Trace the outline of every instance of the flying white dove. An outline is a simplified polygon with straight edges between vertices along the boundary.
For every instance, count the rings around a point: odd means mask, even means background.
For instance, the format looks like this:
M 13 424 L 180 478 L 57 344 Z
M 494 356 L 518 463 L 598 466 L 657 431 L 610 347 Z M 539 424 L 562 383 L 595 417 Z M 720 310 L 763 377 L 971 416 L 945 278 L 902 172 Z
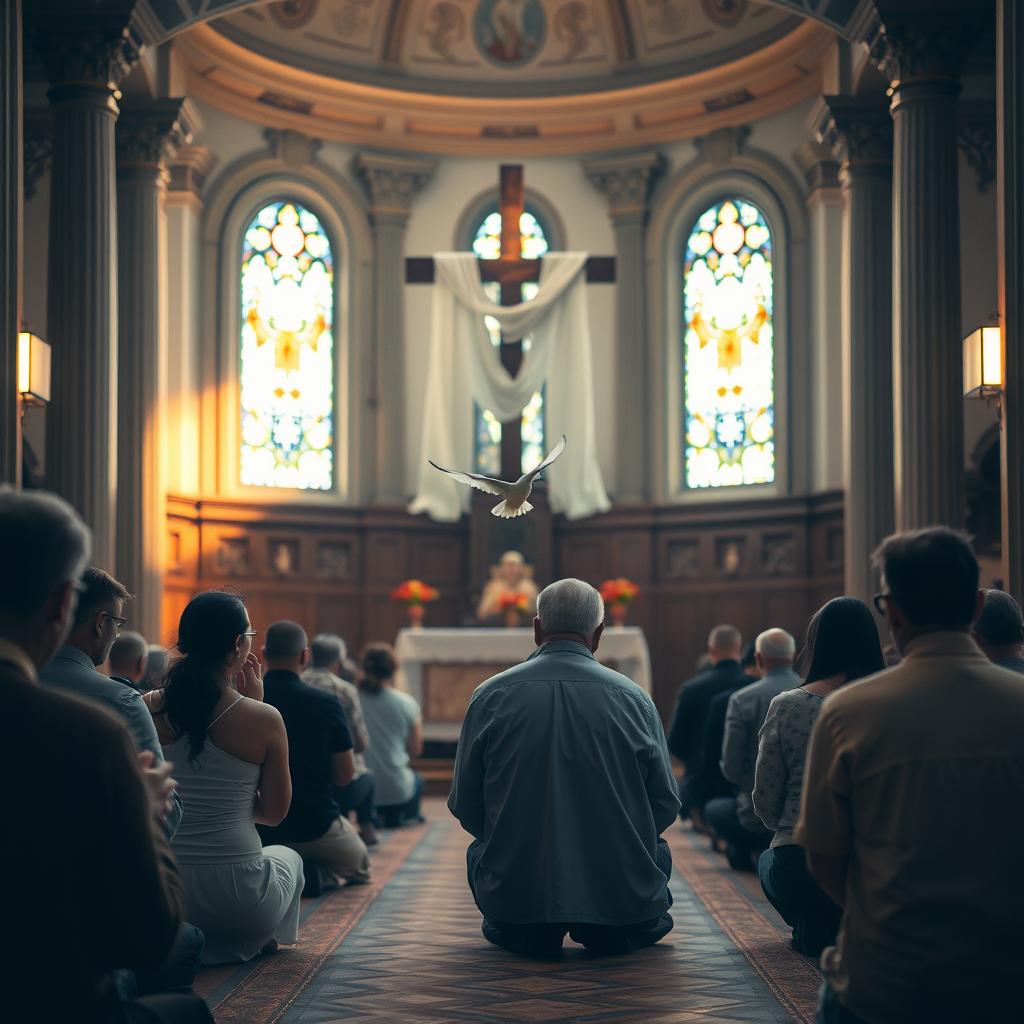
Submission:
M 473 473 L 465 473 L 445 469 L 428 459 L 430 465 L 459 482 L 489 494 L 501 497 L 503 500 L 491 510 L 492 515 L 503 518 L 514 518 L 525 514 L 532 510 L 533 506 L 528 500 L 535 478 L 562 454 L 566 446 L 566 439 L 564 435 L 556 446 L 535 469 L 521 476 L 516 482 L 512 483 Z

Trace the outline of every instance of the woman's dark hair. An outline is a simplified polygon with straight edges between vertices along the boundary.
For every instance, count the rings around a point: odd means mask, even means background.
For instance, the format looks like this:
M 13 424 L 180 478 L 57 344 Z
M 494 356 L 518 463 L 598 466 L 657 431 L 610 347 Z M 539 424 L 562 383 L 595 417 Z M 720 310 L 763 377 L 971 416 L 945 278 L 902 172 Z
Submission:
M 843 673 L 846 683 L 879 672 L 885 667 L 877 626 L 870 610 L 862 601 L 851 597 L 840 597 L 829 601 L 815 613 L 809 623 L 806 643 L 801 664 L 806 667 L 806 684 Z
M 362 657 L 362 669 L 359 682 L 359 688 L 369 693 L 379 693 L 385 681 L 393 677 L 397 669 L 397 660 L 393 649 L 390 645 L 383 643 L 374 643 L 368 645 L 364 650 Z
M 234 649 L 238 637 L 249 628 L 249 620 L 244 603 L 238 595 L 223 591 L 207 591 L 196 596 L 187 605 L 180 618 L 177 647 L 183 657 L 173 664 L 168 671 L 161 710 L 176 735 L 188 735 L 190 760 L 197 758 L 203 749 L 213 710 L 220 699 L 222 692 L 217 673 Z

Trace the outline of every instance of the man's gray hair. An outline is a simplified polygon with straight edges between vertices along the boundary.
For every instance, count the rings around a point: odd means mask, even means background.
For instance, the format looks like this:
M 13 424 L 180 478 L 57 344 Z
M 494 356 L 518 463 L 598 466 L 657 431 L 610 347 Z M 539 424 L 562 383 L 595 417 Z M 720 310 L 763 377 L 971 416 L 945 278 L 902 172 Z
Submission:
M 792 662 L 795 656 L 796 645 L 793 636 L 781 628 L 773 628 L 760 633 L 755 642 L 755 649 L 766 661 L 777 662 Z
M 133 631 L 127 631 L 121 633 L 115 640 L 111 648 L 109 656 L 109 663 L 111 671 L 115 674 L 120 675 L 124 674 L 121 669 L 126 670 L 135 666 L 140 660 L 148 655 L 148 645 L 146 640 L 140 633 Z
M 740 630 L 731 624 L 719 624 L 712 628 L 708 637 L 708 649 L 716 651 L 732 651 L 739 652 L 742 647 L 742 636 Z
M 576 634 L 587 638 L 591 637 L 604 620 L 605 614 L 604 604 L 599 592 L 586 582 L 573 578 L 567 578 L 552 583 L 540 592 L 537 602 L 537 613 L 543 630 L 548 634 L 565 633 Z
M 0 564 L 9 583 L 0 590 L 0 613 L 26 620 L 40 610 L 56 588 L 70 581 L 78 581 L 85 567 L 91 550 L 91 533 L 71 506 L 56 494 L 40 491 L 19 492 L 7 485 L 0 485 Z
M 319 668 L 327 668 L 344 660 L 347 650 L 344 640 L 336 634 L 322 633 L 316 636 L 312 642 L 311 648 L 312 666 Z

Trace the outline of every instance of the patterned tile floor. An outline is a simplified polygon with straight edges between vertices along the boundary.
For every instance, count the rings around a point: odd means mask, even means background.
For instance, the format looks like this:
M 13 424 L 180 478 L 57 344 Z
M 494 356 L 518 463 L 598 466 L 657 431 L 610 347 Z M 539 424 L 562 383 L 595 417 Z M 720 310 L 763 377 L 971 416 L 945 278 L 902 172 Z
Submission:
M 754 877 L 732 874 L 701 838 L 675 828 L 670 839 L 677 867 L 673 881 L 675 930 L 656 947 L 624 958 L 595 958 L 568 941 L 561 961 L 539 962 L 518 958 L 489 946 L 479 933 L 480 919 L 465 882 L 464 855 L 467 839 L 439 801 L 429 801 L 425 829 L 391 834 L 379 856 L 390 877 L 371 900 L 346 910 L 343 899 L 308 908 L 300 946 L 316 941 L 316 957 L 302 959 L 297 948 L 269 959 L 278 975 L 295 974 L 287 982 L 240 970 L 232 978 L 219 978 L 218 999 L 211 998 L 218 1021 L 245 1024 L 459 1024 L 586 1023 L 650 1024 L 811 1021 L 818 974 L 812 963 L 789 950 L 785 927 L 765 904 Z M 332 920 L 346 913 L 350 918 L 340 929 Z

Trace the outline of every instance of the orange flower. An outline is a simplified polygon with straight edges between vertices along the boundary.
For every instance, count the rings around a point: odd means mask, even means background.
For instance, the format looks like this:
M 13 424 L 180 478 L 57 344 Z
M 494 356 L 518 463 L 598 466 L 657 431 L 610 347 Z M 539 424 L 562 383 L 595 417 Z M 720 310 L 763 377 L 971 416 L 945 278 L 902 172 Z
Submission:
M 411 579 L 405 581 L 392 591 L 390 597 L 394 601 L 408 605 L 420 605 L 437 600 L 440 595 L 439 591 L 418 579 Z
M 511 591 L 507 591 L 499 595 L 498 604 L 499 610 L 504 611 L 511 609 L 515 609 L 521 612 L 526 612 L 529 606 L 527 597 L 524 593 Z
M 610 579 L 603 582 L 600 588 L 600 594 L 606 605 L 626 604 L 632 601 L 637 595 L 639 591 L 637 585 L 625 578 L 620 577 L 616 579 Z

